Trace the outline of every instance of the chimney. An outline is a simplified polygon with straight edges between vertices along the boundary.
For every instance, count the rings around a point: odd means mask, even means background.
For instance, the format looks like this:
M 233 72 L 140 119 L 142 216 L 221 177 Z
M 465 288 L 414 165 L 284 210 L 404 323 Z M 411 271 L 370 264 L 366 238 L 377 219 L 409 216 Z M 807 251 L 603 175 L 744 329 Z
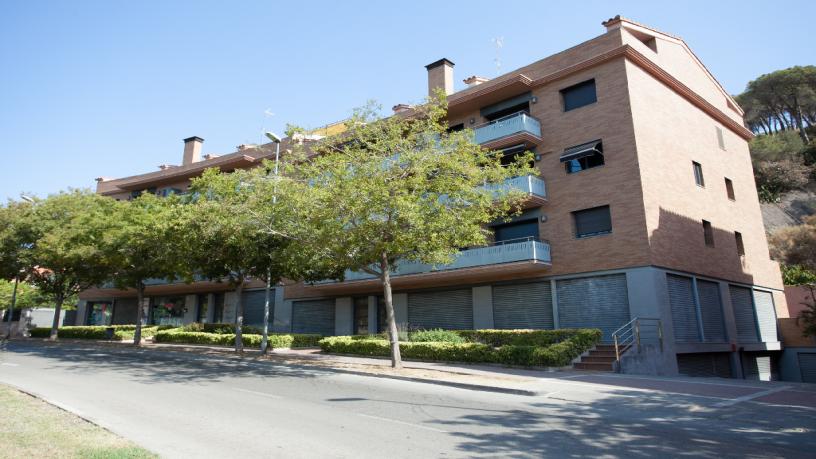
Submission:
M 188 138 L 184 139 L 184 149 L 182 165 L 188 165 L 197 162 L 201 160 L 201 154 L 202 144 L 205 139 L 195 136 Z
M 411 110 L 413 107 L 411 105 L 405 104 L 400 103 L 392 107 L 392 109 L 395 114 L 405 112 Z
M 447 96 L 454 92 L 453 75 L 453 68 L 455 64 L 447 59 L 444 58 L 425 66 L 428 73 L 428 85 L 429 95 L 432 96 L 437 88 L 442 88 Z
M 489 81 L 489 79 L 484 77 L 474 75 L 462 81 L 467 84 L 469 88 L 472 87 L 477 86 L 485 82 Z

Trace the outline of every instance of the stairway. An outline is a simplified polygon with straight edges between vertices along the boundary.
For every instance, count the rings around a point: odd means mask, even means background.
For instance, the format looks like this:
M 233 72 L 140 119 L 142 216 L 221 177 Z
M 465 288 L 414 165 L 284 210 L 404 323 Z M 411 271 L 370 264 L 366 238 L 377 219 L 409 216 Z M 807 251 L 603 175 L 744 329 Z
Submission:
M 616 361 L 615 346 L 610 344 L 599 344 L 589 351 L 588 355 L 582 356 L 580 362 L 573 364 L 573 368 L 580 370 L 603 371 L 611 372 L 615 370 L 613 365 Z M 621 349 L 622 353 L 626 349 Z

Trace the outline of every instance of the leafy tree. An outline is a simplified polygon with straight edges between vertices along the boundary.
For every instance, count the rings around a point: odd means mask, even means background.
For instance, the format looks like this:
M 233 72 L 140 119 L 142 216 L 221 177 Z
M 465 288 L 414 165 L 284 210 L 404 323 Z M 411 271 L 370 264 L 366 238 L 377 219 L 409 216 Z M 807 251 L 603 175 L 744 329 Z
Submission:
M 771 257 L 776 260 L 784 264 L 792 266 L 798 266 L 802 269 L 816 272 L 816 215 L 812 215 L 804 219 L 804 223 L 801 225 L 783 228 L 776 231 L 769 236 L 769 242 Z
M 180 257 L 174 243 L 184 234 L 177 216 L 176 206 L 181 205 L 178 197 L 174 196 L 160 198 L 151 193 L 143 193 L 136 200 L 116 202 L 112 205 L 111 221 L 110 228 L 105 232 L 101 246 L 110 269 L 111 280 L 118 289 L 134 288 L 137 293 L 137 313 L 134 345 L 140 345 L 145 285 L 145 280 L 153 278 L 173 278 L 179 273 L 183 272 L 183 265 L 178 261 Z
M 801 160 L 782 160 L 780 161 L 762 161 L 755 165 L 754 171 L 756 183 L 760 200 L 764 202 L 776 202 L 780 200 L 781 195 L 789 191 L 804 187 L 808 183 L 811 172 L 811 168 L 801 163 Z
M 745 119 L 750 129 L 756 133 L 774 134 L 781 131 L 790 130 L 796 131 L 805 145 L 810 141 L 807 128 L 816 125 L 816 66 L 797 66 L 763 75 L 748 83 L 746 90 L 736 98 L 745 111 Z
M 400 259 L 435 264 L 449 263 L 461 247 L 485 245 L 491 236 L 486 224 L 518 209 L 522 194 L 497 190 L 507 178 L 535 173 L 530 164 L 532 156 L 528 153 L 509 166 L 502 167 L 498 154 L 489 152 L 473 142 L 472 131 L 447 132 L 446 103 L 443 96 L 438 96 L 406 116 L 379 117 L 373 104 L 357 111 L 347 124 L 345 133 L 310 144 L 311 160 L 298 165 L 294 173 L 297 180 L 292 186 L 301 188 L 295 194 L 306 197 L 300 203 L 302 220 L 310 226 L 311 245 L 325 251 L 324 262 L 333 264 L 332 269 L 351 269 L 377 276 L 383 289 L 391 347 L 392 366 L 401 367 L 399 340 L 392 299 L 391 276 Z
M 0 279 L 10 286 L 9 296 L 7 301 L 3 299 L 0 308 L 9 307 L 9 323 L 11 322 L 16 301 L 18 300 L 17 293 L 21 293 L 23 289 L 18 292 L 18 283 L 32 267 L 31 250 L 35 237 L 30 217 L 32 206 L 30 202 L 20 202 L 10 201 L 7 205 L 0 207 Z M 7 333 L 11 333 L 10 325 Z
M 29 281 L 54 302 L 55 312 L 50 339 L 57 339 L 60 315 L 64 301 L 83 290 L 99 284 L 109 277 L 109 265 L 100 244 L 111 224 L 112 206 L 117 202 L 88 191 L 72 190 L 52 195 L 33 206 L 30 222 L 33 233 L 30 258 L 33 267 L 28 274 Z
M 20 281 L 17 287 L 16 298 L 16 308 L 25 309 L 27 308 L 52 307 L 51 300 L 40 292 L 36 286 L 24 281 Z M 0 280 L 0 309 L 6 309 L 11 303 L 14 287 L 14 281 Z M 71 303 L 76 298 L 68 298 L 65 303 Z
M 784 285 L 801 285 L 816 284 L 816 271 L 810 270 L 800 265 L 790 265 L 782 264 L 781 267 Z
M 799 160 L 803 157 L 800 153 L 805 147 L 799 136 L 794 131 L 786 131 L 773 135 L 759 135 L 755 137 L 750 141 L 749 146 L 752 159 L 755 162 L 766 161 L 795 160 Z

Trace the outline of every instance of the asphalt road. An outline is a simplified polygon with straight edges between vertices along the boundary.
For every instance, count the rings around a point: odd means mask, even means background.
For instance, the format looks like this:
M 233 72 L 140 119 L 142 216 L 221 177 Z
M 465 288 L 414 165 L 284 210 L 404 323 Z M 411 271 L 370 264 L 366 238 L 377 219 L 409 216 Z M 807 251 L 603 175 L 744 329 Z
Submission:
M 15 341 L 0 353 L 0 382 L 25 389 L 116 432 L 165 457 L 383 457 L 396 458 L 493 456 L 498 457 L 813 457 L 816 453 L 816 409 L 736 401 L 725 403 L 720 398 L 596 385 L 556 374 L 547 380 L 553 391 L 536 397 L 483 392 L 426 384 L 339 373 L 311 367 L 173 352 L 67 344 L 57 346 Z

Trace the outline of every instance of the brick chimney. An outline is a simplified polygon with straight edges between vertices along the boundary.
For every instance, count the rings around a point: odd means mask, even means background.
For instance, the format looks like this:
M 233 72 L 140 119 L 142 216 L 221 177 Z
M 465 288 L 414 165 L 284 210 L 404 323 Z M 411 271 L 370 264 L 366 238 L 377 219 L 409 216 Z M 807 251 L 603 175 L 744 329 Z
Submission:
M 428 85 L 429 95 L 433 95 L 437 88 L 442 88 L 447 96 L 454 92 L 454 85 L 453 68 L 455 64 L 446 58 L 444 58 L 425 66 L 428 73 Z
M 202 144 L 205 139 L 195 136 L 188 138 L 184 139 L 184 149 L 182 165 L 188 165 L 197 162 L 201 160 L 201 154 Z

